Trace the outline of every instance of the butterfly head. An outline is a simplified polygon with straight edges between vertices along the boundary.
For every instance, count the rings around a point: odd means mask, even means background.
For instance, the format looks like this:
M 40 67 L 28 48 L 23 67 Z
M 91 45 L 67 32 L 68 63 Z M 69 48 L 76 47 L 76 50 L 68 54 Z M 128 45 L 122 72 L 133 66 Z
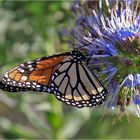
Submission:
M 78 61 L 85 61 L 86 59 L 86 57 L 78 50 L 76 49 L 72 51 L 71 54 L 73 57 L 74 58 Z

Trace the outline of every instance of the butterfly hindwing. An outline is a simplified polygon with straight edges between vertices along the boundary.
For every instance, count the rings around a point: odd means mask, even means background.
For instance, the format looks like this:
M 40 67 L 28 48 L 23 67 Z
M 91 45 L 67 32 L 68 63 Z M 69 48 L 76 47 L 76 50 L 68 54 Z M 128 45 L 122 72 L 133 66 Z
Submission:
M 75 57 L 73 55 L 65 58 L 62 63 L 59 64 L 58 67 L 53 75 L 53 78 L 51 84 L 51 88 L 53 91 L 55 95 L 59 100 L 64 102 L 69 105 L 80 107 L 88 107 L 95 106 L 100 104 L 105 100 L 107 96 L 107 92 L 106 90 L 96 77 L 89 69 L 87 65 L 86 65 L 84 61 L 81 61 L 81 58 Z

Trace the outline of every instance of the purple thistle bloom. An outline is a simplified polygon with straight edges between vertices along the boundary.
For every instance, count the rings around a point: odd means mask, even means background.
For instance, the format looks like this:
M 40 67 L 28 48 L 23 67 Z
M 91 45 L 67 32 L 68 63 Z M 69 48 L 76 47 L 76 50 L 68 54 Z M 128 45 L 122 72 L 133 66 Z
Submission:
M 137 114 L 140 114 L 140 110 L 138 106 L 140 105 L 140 18 L 139 5 L 140 5 L 139 1 L 125 0 L 127 1 L 108 1 L 110 0 L 102 1 L 100 0 L 98 4 L 94 1 L 90 1 L 82 4 L 77 2 L 73 8 L 77 14 L 76 25 L 74 29 L 72 30 L 72 34 L 74 39 L 75 47 L 80 49 L 82 51 L 86 51 L 87 55 L 91 58 L 89 65 L 91 69 L 96 75 L 104 85 L 107 89 L 111 97 L 110 100 L 114 106 L 122 108 L 123 106 L 124 110 L 130 103 L 132 103 L 137 106 Z

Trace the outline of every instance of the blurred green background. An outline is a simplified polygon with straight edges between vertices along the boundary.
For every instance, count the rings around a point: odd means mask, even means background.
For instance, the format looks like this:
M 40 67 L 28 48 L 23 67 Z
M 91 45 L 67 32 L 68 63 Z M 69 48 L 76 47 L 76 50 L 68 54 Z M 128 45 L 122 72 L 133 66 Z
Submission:
M 29 92 L 11 93 L 0 91 L 0 139 L 19 138 L 29 139 L 30 138 L 80 138 L 91 138 L 98 139 L 96 138 L 121 139 L 119 138 L 125 139 L 140 138 L 140 120 L 135 116 L 130 114 L 129 117 L 130 123 L 127 118 L 126 115 L 119 121 L 113 124 L 113 123 L 117 115 L 113 112 L 108 112 L 106 116 L 100 121 L 102 114 L 105 110 L 103 107 L 95 109 L 93 108 L 87 109 L 89 108 L 79 109 L 64 105 L 51 95 L 49 95 L 37 92 L 38 93 Z M 31 59 L 40 58 L 38 57 L 54 54 L 57 52 L 62 52 L 70 49 L 68 44 L 64 41 L 63 42 L 59 31 L 64 27 L 68 29 L 74 22 L 71 10 L 71 6 L 72 2 L 60 1 L 33 2 L 33 1 L 28 2 L 8 1 L 4 0 L 0 2 L 0 75 L 18 64 Z

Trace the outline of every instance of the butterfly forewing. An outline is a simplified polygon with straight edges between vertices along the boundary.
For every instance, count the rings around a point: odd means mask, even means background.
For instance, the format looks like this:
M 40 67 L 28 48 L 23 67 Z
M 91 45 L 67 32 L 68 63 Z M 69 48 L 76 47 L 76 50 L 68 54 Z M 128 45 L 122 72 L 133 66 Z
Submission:
M 4 75 L 0 85 L 1 87 L 1 89 L 11 91 L 22 91 L 29 90 L 46 91 L 50 91 L 49 85 L 53 74 L 56 68 L 60 62 L 69 55 L 69 53 L 65 53 L 60 55 L 60 54 L 48 57 L 42 57 L 42 58 L 31 61 L 26 62 L 14 68 L 8 72 Z

